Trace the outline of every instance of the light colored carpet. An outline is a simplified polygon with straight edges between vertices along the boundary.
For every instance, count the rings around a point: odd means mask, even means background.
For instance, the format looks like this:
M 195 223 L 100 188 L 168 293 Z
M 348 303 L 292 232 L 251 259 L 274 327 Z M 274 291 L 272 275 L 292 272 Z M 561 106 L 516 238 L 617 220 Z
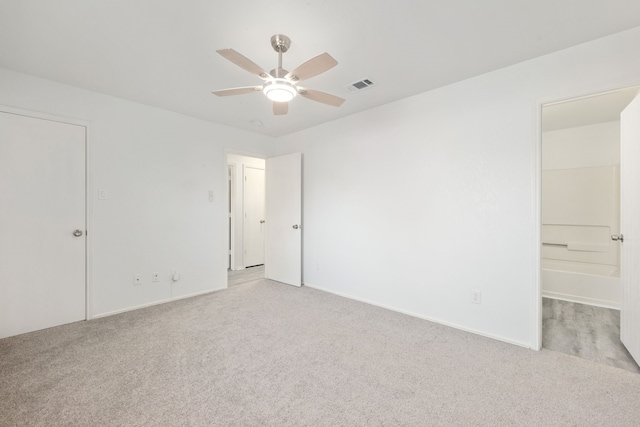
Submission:
M 0 426 L 250 426 L 254 425 L 291 426 L 429 425 L 636 426 L 640 417 L 640 375 L 553 351 L 535 352 L 307 288 L 296 288 L 262 279 L 212 294 L 96 320 L 68 325 L 0 340 Z

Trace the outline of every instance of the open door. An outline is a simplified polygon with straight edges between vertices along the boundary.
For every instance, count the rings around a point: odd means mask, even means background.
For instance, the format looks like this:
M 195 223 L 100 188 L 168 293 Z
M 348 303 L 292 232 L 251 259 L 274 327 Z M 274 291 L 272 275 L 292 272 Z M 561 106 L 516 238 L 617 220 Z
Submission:
M 265 278 L 296 286 L 302 285 L 302 181 L 302 157 L 301 152 L 287 155 L 266 159 L 265 200 L 265 218 L 266 222 L 265 247 Z
M 621 245 L 621 282 L 622 286 L 621 305 L 621 340 L 637 363 L 640 363 L 640 197 L 640 138 L 640 96 L 638 96 L 621 112 L 621 165 L 620 169 L 621 207 L 621 236 L 612 236 L 612 240 L 619 240 Z

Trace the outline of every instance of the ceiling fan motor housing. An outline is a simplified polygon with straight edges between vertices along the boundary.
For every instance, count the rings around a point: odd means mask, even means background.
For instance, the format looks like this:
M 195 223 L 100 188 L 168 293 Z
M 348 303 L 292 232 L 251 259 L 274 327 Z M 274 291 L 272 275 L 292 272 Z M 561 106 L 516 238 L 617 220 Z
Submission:
M 276 34 L 271 37 L 271 44 L 273 48 L 276 52 L 283 53 L 287 52 L 290 48 L 291 42 L 290 38 L 285 35 L 280 34 Z

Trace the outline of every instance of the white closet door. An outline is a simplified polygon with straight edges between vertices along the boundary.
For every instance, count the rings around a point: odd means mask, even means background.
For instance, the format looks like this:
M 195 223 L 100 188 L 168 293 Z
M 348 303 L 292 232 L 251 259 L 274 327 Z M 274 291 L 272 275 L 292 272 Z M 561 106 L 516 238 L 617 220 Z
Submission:
M 86 288 L 85 259 L 86 255 L 85 220 L 85 127 L 4 112 L 0 112 L 0 338 L 6 337 L 86 319 Z
M 265 277 L 269 279 L 296 286 L 302 286 L 302 157 L 300 152 L 288 155 L 267 159 L 266 164 L 266 230 Z
M 621 232 L 625 240 L 621 243 L 621 280 L 622 284 L 621 313 L 621 340 L 635 360 L 640 364 L 640 196 L 640 97 L 636 97 L 621 113 L 621 165 L 620 169 L 621 179 Z
M 265 218 L 265 171 L 262 169 L 245 166 L 244 189 L 244 215 L 243 228 L 244 266 L 247 267 L 264 264 Z

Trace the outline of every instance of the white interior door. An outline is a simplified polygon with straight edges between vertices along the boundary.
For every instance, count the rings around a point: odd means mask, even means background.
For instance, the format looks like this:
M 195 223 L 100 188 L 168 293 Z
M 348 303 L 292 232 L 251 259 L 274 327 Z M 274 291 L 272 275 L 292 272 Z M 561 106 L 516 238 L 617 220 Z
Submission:
M 640 196 L 640 95 L 630 103 L 621 114 L 621 231 L 625 239 L 621 244 L 621 281 L 622 285 L 621 312 L 621 340 L 635 360 L 640 363 Z
M 0 112 L 0 338 L 6 337 L 86 319 L 86 289 L 85 266 L 86 246 L 85 229 L 85 127 L 8 113 Z
M 228 229 L 229 227 L 228 236 L 228 269 L 232 271 L 234 264 L 234 252 L 233 254 L 234 246 L 233 242 L 234 238 L 234 234 L 233 232 L 234 226 L 234 211 L 233 207 L 234 203 L 234 184 L 235 165 L 228 165 Z
M 271 158 L 266 160 L 266 228 L 265 277 L 269 279 L 296 286 L 302 285 L 302 182 L 302 156 L 300 152 L 288 155 Z
M 265 170 L 246 166 L 244 180 L 244 208 L 243 231 L 244 263 L 245 267 L 260 265 L 264 264 L 265 220 Z

